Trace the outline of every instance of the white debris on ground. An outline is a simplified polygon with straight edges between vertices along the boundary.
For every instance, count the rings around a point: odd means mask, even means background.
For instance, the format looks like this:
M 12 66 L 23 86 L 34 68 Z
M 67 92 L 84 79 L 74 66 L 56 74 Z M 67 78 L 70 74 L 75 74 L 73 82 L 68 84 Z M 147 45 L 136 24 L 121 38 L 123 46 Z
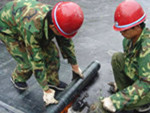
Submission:
M 68 110 L 68 113 L 78 113 L 74 111 L 73 110 L 71 106 Z

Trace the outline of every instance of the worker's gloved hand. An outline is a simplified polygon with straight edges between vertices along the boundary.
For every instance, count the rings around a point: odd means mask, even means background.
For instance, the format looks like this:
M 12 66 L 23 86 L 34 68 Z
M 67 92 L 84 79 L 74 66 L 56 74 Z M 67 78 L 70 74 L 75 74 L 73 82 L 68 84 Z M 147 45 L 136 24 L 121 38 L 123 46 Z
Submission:
M 82 78 L 84 78 L 84 77 L 80 68 L 78 70 L 80 71 L 74 71 L 73 69 L 73 74 L 75 74 Z
M 78 65 L 72 65 L 73 76 L 73 80 L 74 79 L 78 76 L 82 78 L 84 78 L 83 73 L 82 75 L 82 70 L 80 69 Z
M 101 101 L 104 108 L 105 109 L 109 111 L 114 113 L 115 111 L 116 113 L 116 109 L 113 104 L 110 97 L 107 97 L 102 100 Z
M 55 94 L 55 91 L 52 89 L 47 90 L 49 91 L 44 91 L 43 99 L 46 105 L 46 106 L 50 104 L 57 104 L 59 102 L 54 98 Z
M 104 109 L 108 110 L 109 111 L 114 113 L 115 111 L 116 113 L 116 109 L 113 104 L 110 97 L 107 97 L 102 100 L 101 101 Z
M 109 91 L 112 93 L 115 93 L 119 91 L 118 87 L 117 86 L 116 82 L 109 82 L 108 84 L 110 87 Z

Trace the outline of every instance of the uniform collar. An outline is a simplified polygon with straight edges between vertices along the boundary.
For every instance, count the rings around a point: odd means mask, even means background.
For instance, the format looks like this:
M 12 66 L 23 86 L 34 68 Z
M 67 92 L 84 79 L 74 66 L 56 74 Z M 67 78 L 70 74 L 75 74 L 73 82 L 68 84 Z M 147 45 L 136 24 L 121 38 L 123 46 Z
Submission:
M 145 33 L 146 29 L 146 27 L 145 27 L 142 32 L 140 36 L 136 42 L 135 44 L 139 42 L 142 38 Z

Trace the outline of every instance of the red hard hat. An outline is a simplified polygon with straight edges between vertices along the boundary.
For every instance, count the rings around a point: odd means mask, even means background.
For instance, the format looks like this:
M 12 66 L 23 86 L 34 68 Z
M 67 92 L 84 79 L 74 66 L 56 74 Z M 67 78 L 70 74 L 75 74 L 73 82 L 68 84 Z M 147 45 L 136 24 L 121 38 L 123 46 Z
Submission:
M 134 0 L 126 0 L 124 1 L 117 6 L 119 7 L 117 7 L 114 15 L 114 19 L 115 23 L 113 27 L 114 29 L 114 30 L 118 31 L 122 31 L 133 27 L 140 24 L 141 23 L 145 20 L 147 16 L 144 12 L 140 4 L 138 3 Z
M 84 18 L 83 12 L 80 7 L 80 6 L 73 2 L 58 2 L 54 7 L 52 11 L 52 19 L 54 24 L 56 28 L 62 36 L 66 37 L 67 38 L 72 38 L 77 32 L 81 26 L 83 22 Z

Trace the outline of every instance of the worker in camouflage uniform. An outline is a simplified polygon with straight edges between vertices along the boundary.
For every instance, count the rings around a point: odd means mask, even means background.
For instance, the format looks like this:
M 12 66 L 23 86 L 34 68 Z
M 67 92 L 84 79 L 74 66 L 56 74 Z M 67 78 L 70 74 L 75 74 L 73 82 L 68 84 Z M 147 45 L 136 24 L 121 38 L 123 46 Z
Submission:
M 1 9 L 0 14 L 0 39 L 6 46 L 8 51 L 17 62 L 17 66 L 12 74 L 11 80 L 16 88 L 23 90 L 27 89 L 27 85 L 26 81 L 31 77 L 32 73 L 34 74 L 36 79 L 42 88 L 44 93 L 43 99 L 47 104 L 51 104 L 59 102 L 54 98 L 56 88 L 58 90 L 62 90 L 67 86 L 59 81 L 58 74 L 59 69 L 60 65 L 59 53 L 57 48 L 55 42 L 57 42 L 62 54 L 63 58 L 67 59 L 69 64 L 70 63 L 72 67 L 73 73 L 83 77 L 83 76 L 77 62 L 75 54 L 74 46 L 73 42 L 71 38 L 75 35 L 81 26 L 84 18 L 83 13 L 80 7 L 76 3 L 70 2 L 60 2 L 56 4 L 53 8 L 49 5 L 38 2 L 35 0 L 15 0 L 8 3 Z M 54 36 L 57 39 L 54 43 Z
M 114 30 L 119 31 L 122 35 L 124 37 L 123 44 L 124 53 L 120 52 L 116 53 L 112 56 L 112 65 L 115 81 L 115 83 L 111 83 L 111 89 L 113 89 L 114 94 L 99 101 L 99 103 L 96 103 L 91 106 L 91 112 L 89 113 L 99 113 L 100 109 L 103 107 L 106 111 L 113 112 L 119 111 L 122 110 L 135 110 L 139 112 L 145 112 L 149 111 L 150 107 L 149 105 L 150 101 L 150 31 L 149 29 L 145 27 L 145 23 L 144 22 L 146 18 L 146 15 L 143 10 L 140 4 L 133 0 L 126 0 L 119 4 L 119 5 L 116 9 L 114 17 L 115 22 L 114 26 Z

